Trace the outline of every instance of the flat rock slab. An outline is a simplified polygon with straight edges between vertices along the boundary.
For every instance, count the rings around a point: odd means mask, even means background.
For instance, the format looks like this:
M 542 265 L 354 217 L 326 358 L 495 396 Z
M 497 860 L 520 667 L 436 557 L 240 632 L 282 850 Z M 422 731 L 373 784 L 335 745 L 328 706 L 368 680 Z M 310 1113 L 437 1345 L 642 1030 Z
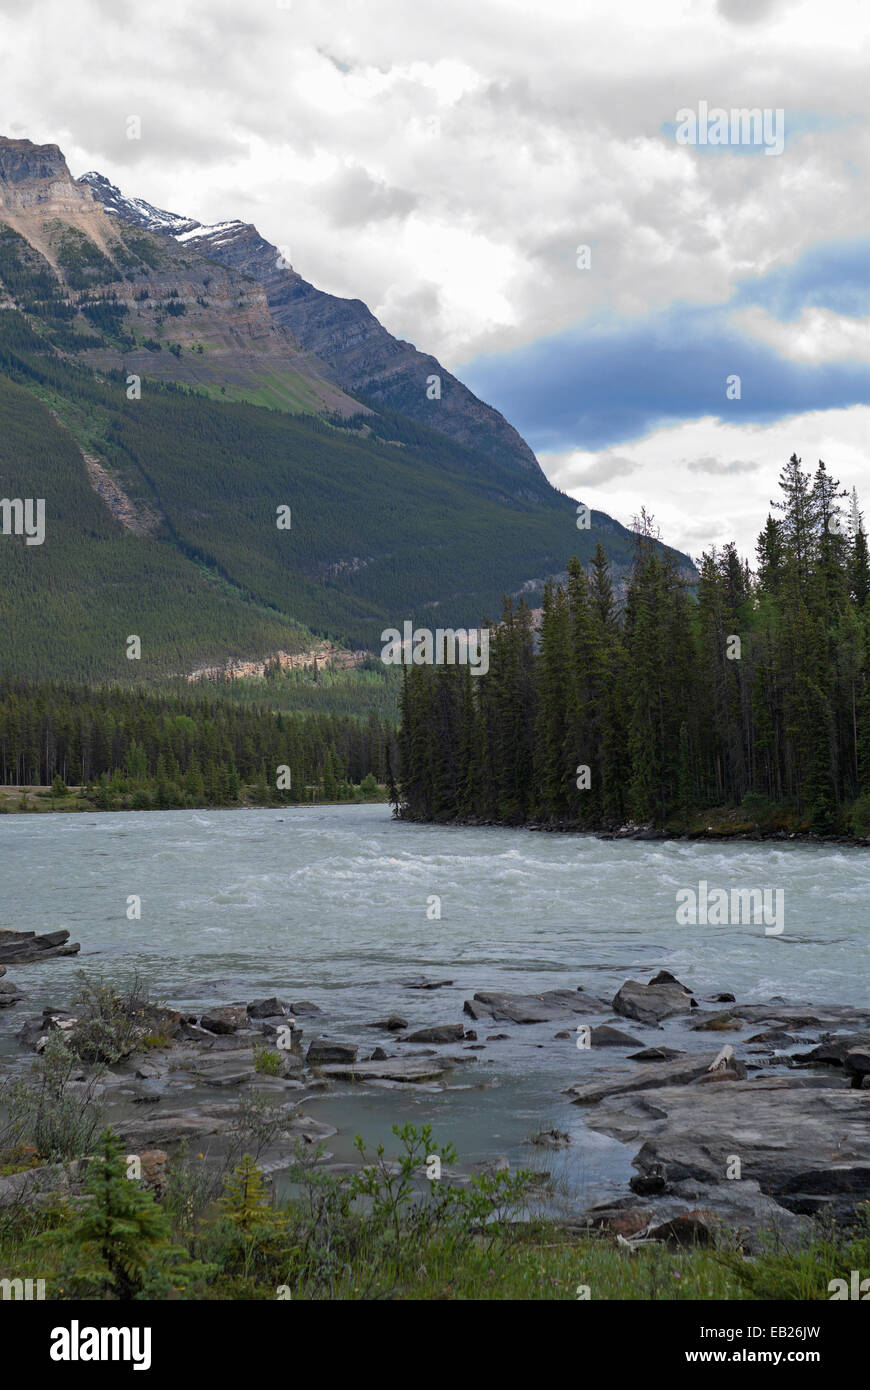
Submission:
M 646 1064 L 627 1071 L 597 1077 L 593 1080 L 577 1083 L 566 1089 L 564 1093 L 571 1096 L 574 1104 L 596 1104 L 608 1098 L 657 1088 L 687 1085 L 708 1074 L 720 1054 L 713 1052 L 701 1054 L 683 1054 L 671 1060 Z
M 846 1006 L 829 1005 L 823 1006 L 789 1004 L 782 1000 L 774 999 L 766 1003 L 736 1005 L 730 1008 L 730 1014 L 755 1024 L 777 1025 L 786 1030 L 805 1028 L 822 1029 L 833 1031 L 850 1029 L 870 1034 L 870 1011 Z
M 2 928 L 0 932 L 0 962 L 18 964 L 31 963 L 38 960 L 64 955 L 73 955 L 80 951 L 80 943 L 69 943 L 69 930 L 62 930 L 38 935 L 32 932 L 20 932 Z
M 421 976 L 416 976 L 399 980 L 395 982 L 405 988 L 416 990 L 432 990 L 447 987 L 453 985 L 453 979 L 447 979 L 434 980 Z
M 361 1081 L 377 1079 L 398 1082 L 413 1082 L 438 1079 L 450 1068 L 453 1059 L 436 1057 L 417 1057 L 325 1065 L 320 1070 L 323 1075 L 331 1078 L 355 1081 Z
M 725 1178 L 731 1156 L 740 1157 L 742 1178 L 757 1181 L 762 1191 L 793 1211 L 805 1213 L 826 1208 L 840 1215 L 870 1197 L 870 1092 L 849 1089 L 842 1079 L 822 1085 L 804 1085 L 801 1078 L 765 1077 L 750 1081 L 734 1081 L 724 1085 L 649 1088 L 635 1094 L 611 1094 L 588 1116 L 590 1126 L 624 1142 L 643 1141 L 633 1163 L 643 1173 L 663 1166 L 669 1182 L 689 1181 L 718 1184 Z
M 470 1000 L 465 1001 L 464 1012 L 475 1019 L 489 1018 L 496 1022 L 511 1022 L 521 1024 L 532 1024 L 563 1020 L 572 1016 L 610 1011 L 607 1001 L 581 990 L 560 989 L 537 994 L 516 994 L 505 992 L 479 992 Z

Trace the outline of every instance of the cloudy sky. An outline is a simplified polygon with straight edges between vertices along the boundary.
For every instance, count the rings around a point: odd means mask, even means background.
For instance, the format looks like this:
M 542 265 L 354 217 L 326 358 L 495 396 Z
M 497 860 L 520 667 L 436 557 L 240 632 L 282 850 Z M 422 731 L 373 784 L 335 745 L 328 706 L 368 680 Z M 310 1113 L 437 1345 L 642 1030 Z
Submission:
M 732 537 L 751 553 L 782 463 L 794 451 L 812 468 L 819 457 L 870 506 L 870 147 L 866 114 L 870 25 L 863 0 L 505 0 L 156 0 L 140 7 L 100 0 L 0 0 L 0 133 L 60 144 L 75 175 L 97 168 L 126 192 L 206 222 L 238 217 L 254 222 L 308 280 L 333 293 L 363 298 L 391 331 L 431 351 L 520 428 L 559 487 L 626 522 L 645 504 L 669 541 L 692 553 Z M 768 130 L 720 124 L 716 113 L 746 108 L 768 113 Z M 141 139 L 126 138 L 131 115 L 141 119 Z

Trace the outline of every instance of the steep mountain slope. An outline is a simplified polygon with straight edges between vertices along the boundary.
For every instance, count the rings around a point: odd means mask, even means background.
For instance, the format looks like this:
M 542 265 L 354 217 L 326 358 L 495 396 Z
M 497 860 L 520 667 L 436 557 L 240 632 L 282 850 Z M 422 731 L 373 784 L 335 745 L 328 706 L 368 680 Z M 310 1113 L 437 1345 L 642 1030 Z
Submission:
M 263 290 L 249 277 L 205 261 L 193 250 L 107 216 L 87 185 L 73 180 L 57 145 L 37 146 L 28 141 L 0 139 L 0 225 L 3 229 L 3 260 L 15 283 L 0 270 L 14 305 L 17 288 L 30 293 L 27 308 L 51 299 L 59 317 L 82 332 L 57 345 L 80 353 L 84 361 L 100 369 L 116 367 L 143 376 L 184 382 L 251 399 L 266 390 L 282 408 L 353 415 L 361 408 L 325 375 L 321 364 L 272 319 Z M 21 241 L 31 270 L 41 270 L 42 280 L 27 286 L 20 280 Z M 93 327 L 103 330 L 100 343 L 93 342 Z
M 632 536 L 609 517 L 593 512 L 591 530 L 577 531 L 574 504 L 508 450 L 472 448 L 377 401 L 363 406 L 336 383 L 336 368 L 306 351 L 274 317 L 264 287 L 242 270 L 201 255 L 198 244 L 214 251 L 221 234 L 203 240 L 199 227 L 139 203 L 123 217 L 87 184 L 73 181 L 57 147 L 0 139 L 0 495 L 45 500 L 45 542 L 30 546 L 22 534 L 0 534 L 0 671 L 67 678 L 139 680 L 308 648 L 323 638 L 378 652 L 381 631 L 410 619 L 434 626 L 468 626 L 498 614 L 502 593 L 522 593 L 534 607 L 547 575 L 561 572 L 572 553 L 587 561 L 600 537 L 618 571 L 631 560 Z M 128 661 L 124 644 L 131 634 L 142 638 L 142 659 Z M 290 508 L 291 525 L 278 527 L 281 508 Z
M 158 232 L 166 232 L 218 263 L 248 275 L 263 286 L 275 322 L 290 330 L 299 344 L 333 369 L 336 379 L 348 392 L 399 411 L 490 459 L 497 460 L 511 479 L 514 494 L 540 499 L 552 491 L 531 449 L 499 412 L 482 402 L 432 356 L 390 335 L 361 300 L 343 299 L 315 288 L 285 262 L 279 250 L 264 239 L 253 225 L 233 220 L 209 227 L 130 198 L 96 172 L 89 172 L 80 181 L 91 188 L 106 212 L 119 220 Z M 441 398 L 430 400 L 426 385 L 432 376 L 439 377 Z

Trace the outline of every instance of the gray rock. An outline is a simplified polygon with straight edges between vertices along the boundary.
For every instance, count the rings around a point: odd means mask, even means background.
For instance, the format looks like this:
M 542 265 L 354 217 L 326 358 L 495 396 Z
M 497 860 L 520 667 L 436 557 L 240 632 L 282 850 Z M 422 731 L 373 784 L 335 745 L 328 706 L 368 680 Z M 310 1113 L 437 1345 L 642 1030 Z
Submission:
M 720 1058 L 720 1053 L 684 1054 L 669 1061 L 646 1065 L 627 1071 L 597 1077 L 593 1080 L 571 1085 L 564 1093 L 572 1097 L 575 1104 L 596 1104 L 607 1098 L 656 1088 L 686 1085 L 707 1074 Z
M 683 1055 L 682 1050 L 662 1046 L 646 1048 L 629 1056 L 629 1060 L 647 1062 L 668 1061 Z
M 24 992 L 19 989 L 12 981 L 1 980 L 0 983 L 0 1008 L 9 1007 L 26 997 Z
M 620 1014 L 646 1024 L 654 1025 L 669 1017 L 689 1012 L 698 1006 L 692 995 L 677 982 L 644 983 L 629 980 L 618 991 L 612 1002 L 613 1009 Z
M 416 1055 L 409 1057 L 376 1061 L 371 1061 L 340 1064 L 329 1064 L 322 1067 L 323 1077 L 355 1081 L 374 1079 L 407 1083 L 439 1079 L 450 1066 L 453 1059 Z
M 354 1062 L 358 1053 L 358 1045 L 336 1042 L 331 1042 L 325 1039 L 316 1039 L 310 1043 L 306 1057 L 306 1061 L 309 1066 L 319 1066 L 332 1063 L 336 1064 Z
M 802 1078 L 769 1076 L 711 1086 L 663 1086 L 644 1090 L 641 1094 L 610 1093 L 588 1116 L 590 1126 L 626 1143 L 642 1142 L 633 1164 L 643 1173 L 663 1165 L 672 1183 L 689 1182 L 739 1189 L 752 1179 L 764 1194 L 795 1213 L 824 1209 L 845 1220 L 870 1193 L 870 1095 L 830 1083 L 806 1086 Z M 729 1162 L 735 1156 L 741 1160 L 741 1180 L 726 1181 Z
M 459 1042 L 463 1040 L 465 1032 L 464 1025 L 459 1023 L 432 1026 L 420 1029 L 408 1036 L 405 1041 L 415 1043 L 434 1043 L 438 1044 Z
M 560 1150 L 571 1146 L 571 1138 L 567 1132 L 556 1129 L 542 1131 L 533 1136 L 530 1142 L 538 1146 L 554 1150 Z
M 287 1009 L 287 1003 L 273 996 L 268 998 L 254 1000 L 247 1005 L 247 1013 L 249 1017 L 254 1019 L 273 1018 L 284 1014 Z
M 851 1084 L 854 1089 L 861 1089 L 864 1083 L 864 1078 L 870 1074 L 870 1046 L 864 1044 L 851 1048 L 847 1053 L 844 1060 L 845 1071 L 851 1076 Z
M 561 1020 L 573 1015 L 604 1012 L 608 1007 L 606 1001 L 581 990 L 575 991 L 565 989 L 548 991 L 541 994 L 516 994 L 505 992 L 480 992 L 464 1004 L 464 1012 L 476 1020 L 489 1017 L 495 1022 L 511 1022 L 521 1024 L 535 1024 Z
M 202 1027 L 212 1033 L 224 1035 L 234 1033 L 239 1029 L 247 1026 L 248 1020 L 246 1009 L 242 1007 L 229 1005 L 214 1008 L 202 1015 L 200 1022 Z
M 807 1052 L 794 1054 L 792 1060 L 793 1064 L 807 1066 L 827 1065 L 834 1066 L 845 1066 L 848 1054 L 854 1049 L 866 1049 L 870 1043 L 869 1035 L 852 1033 L 831 1038 Z
M 63 930 L 38 935 L 33 932 L 21 932 L 10 929 L 0 929 L 0 961 L 9 964 L 31 963 L 60 956 L 76 955 L 80 950 L 80 943 L 69 943 L 69 931 Z
M 398 1015 L 390 1015 L 387 1019 L 381 1020 L 368 1024 L 368 1027 L 381 1029 L 393 1032 L 401 1031 L 409 1026 L 407 1020 Z
M 291 1014 L 303 1017 L 308 1016 L 316 1016 L 322 1014 L 321 1008 L 315 1004 L 309 1001 L 302 1000 L 293 1002 L 289 1005 Z
M 615 1047 L 642 1046 L 641 1040 L 608 1025 L 601 1025 L 591 1030 L 590 1040 L 593 1047 Z

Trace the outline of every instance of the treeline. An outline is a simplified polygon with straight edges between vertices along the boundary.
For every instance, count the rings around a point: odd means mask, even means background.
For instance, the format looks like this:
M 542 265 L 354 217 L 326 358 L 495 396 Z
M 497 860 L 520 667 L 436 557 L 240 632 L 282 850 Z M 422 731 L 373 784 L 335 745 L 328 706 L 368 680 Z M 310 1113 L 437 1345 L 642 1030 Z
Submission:
M 532 820 L 589 828 L 612 828 L 628 821 L 689 828 L 709 808 L 742 807 L 750 821 L 764 820 L 778 809 L 805 827 L 821 832 L 870 832 L 870 572 L 866 537 L 855 494 L 844 511 L 845 492 L 821 464 L 812 476 L 794 455 L 781 473 L 782 500 L 775 503 L 758 540 L 754 571 L 731 544 L 702 555 L 697 582 L 689 583 L 654 545 L 649 524 L 639 529 L 634 566 L 623 605 L 617 605 L 605 554 L 599 545 L 589 572 L 573 559 L 565 586 L 547 586 L 538 632 L 529 607 L 506 600 L 501 622 L 492 628 L 489 673 L 473 677 L 466 666 L 409 667 L 401 699 L 402 811 L 418 819 L 482 819 L 515 824 Z
M 96 690 L 74 685 L 38 683 L 0 677 L 0 784 L 10 786 L 60 783 L 88 788 L 96 804 L 108 806 L 113 796 L 131 793 L 133 805 L 143 808 L 194 805 L 233 805 L 249 792 L 247 799 L 296 801 L 350 799 L 355 785 L 389 782 L 392 756 L 392 731 L 372 713 L 367 721 L 332 715 L 297 716 L 251 707 L 240 708 L 215 699 L 162 696 L 115 687 Z M 278 768 L 289 768 L 290 788 L 279 788 Z

